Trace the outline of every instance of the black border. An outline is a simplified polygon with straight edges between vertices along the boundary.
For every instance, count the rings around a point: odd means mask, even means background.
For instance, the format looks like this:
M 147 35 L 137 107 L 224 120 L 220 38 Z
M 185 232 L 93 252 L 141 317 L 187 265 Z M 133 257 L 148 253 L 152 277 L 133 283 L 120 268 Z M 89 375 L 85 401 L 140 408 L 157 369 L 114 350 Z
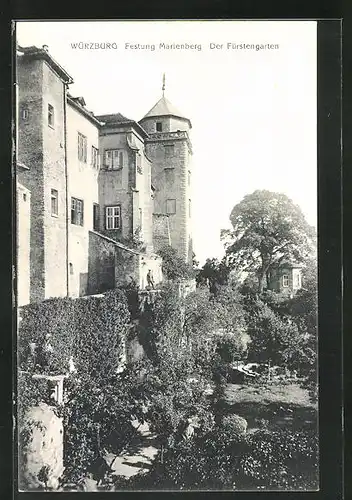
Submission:
M 324 20 L 318 23 L 318 155 L 319 211 L 319 261 L 320 384 L 321 490 L 317 492 L 260 492 L 258 497 L 272 499 L 282 496 L 292 500 L 309 498 L 337 500 L 342 497 L 342 441 L 341 422 L 342 382 L 341 279 L 341 153 L 340 134 L 341 112 L 341 21 Z M 0 447 L 1 451 L 0 494 L 1 498 L 11 498 L 13 470 L 10 458 L 12 454 L 12 391 L 11 387 L 12 375 L 11 357 L 12 347 L 12 314 L 11 275 L 12 250 L 11 223 L 12 179 L 7 165 L 11 165 L 11 44 L 8 39 L 9 27 L 8 23 L 1 32 L 4 38 L 1 48 L 1 66 L 6 70 L 0 77 L 5 79 L 0 95 L 3 100 L 0 139 L 6 142 L 0 151 L 1 165 L 0 189 L 2 189 L 0 217 L 4 237 L 2 241 L 0 263 L 2 267 L 0 319 L 3 333 L 0 338 L 0 380 L 7 380 L 7 384 L 0 383 L 1 393 Z M 166 10 L 164 1 L 148 7 L 148 14 L 144 19 L 166 19 L 179 18 L 199 19 L 244 18 L 244 12 L 236 12 L 220 1 L 215 2 L 203 1 L 200 9 L 193 3 L 186 9 L 178 4 L 171 4 Z M 73 9 L 67 10 L 65 15 L 55 11 L 60 4 L 50 4 L 50 15 L 43 15 L 43 3 L 17 0 L 12 13 L 12 19 L 74 19 Z M 330 2 L 320 2 L 320 18 L 341 17 L 341 11 L 338 3 L 333 10 Z M 118 18 L 135 19 L 138 6 L 137 0 L 119 9 Z M 262 11 L 258 10 L 254 18 L 269 18 L 271 13 L 267 5 L 263 4 Z M 317 18 L 317 13 L 309 12 L 307 1 L 305 16 L 296 14 L 295 18 Z M 114 498 L 114 493 L 91 493 L 91 498 Z M 16 497 L 30 500 L 38 497 L 37 493 L 19 493 Z M 211 497 L 211 492 L 186 492 L 182 494 Z M 240 496 L 257 498 L 257 492 L 235 492 Z M 118 493 L 120 497 L 139 496 L 137 492 Z M 62 498 L 76 498 L 77 493 L 61 493 Z M 143 492 L 143 496 L 152 498 L 163 493 Z M 39 498 L 52 498 L 52 493 L 40 493 Z M 252 2 L 248 2 L 249 17 L 253 12 Z M 168 496 L 173 497 L 181 493 L 164 492 Z M 229 492 L 220 492 L 219 496 L 234 495 Z M 163 4 L 164 16 L 159 15 Z M 277 8 L 273 18 L 278 17 Z M 287 14 L 279 17 L 285 20 Z

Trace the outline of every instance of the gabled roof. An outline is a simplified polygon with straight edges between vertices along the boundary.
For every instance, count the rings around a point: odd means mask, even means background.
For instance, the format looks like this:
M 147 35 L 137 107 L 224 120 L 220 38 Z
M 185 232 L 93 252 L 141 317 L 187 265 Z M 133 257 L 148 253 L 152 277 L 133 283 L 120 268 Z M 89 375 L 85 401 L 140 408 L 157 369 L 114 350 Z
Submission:
M 129 123 L 133 122 L 133 120 L 126 117 L 120 113 L 116 113 L 115 114 L 111 114 L 99 115 L 95 117 L 106 124 L 112 124 Z
M 72 106 L 78 111 L 82 113 L 82 114 L 96 125 L 101 126 L 102 124 L 94 115 L 91 111 L 87 110 L 85 106 L 85 102 L 83 97 L 74 97 L 68 93 L 67 94 L 67 100 L 68 104 Z
M 162 116 L 172 116 L 183 119 L 188 121 L 191 127 L 190 120 L 183 115 L 170 101 L 163 96 L 150 110 L 140 121 L 142 121 L 147 118 Z
M 105 127 L 114 126 L 122 126 L 129 125 L 136 128 L 139 133 L 144 137 L 149 137 L 147 133 L 139 123 L 133 120 L 126 117 L 120 113 L 114 113 L 116 114 L 96 115 L 95 116 Z

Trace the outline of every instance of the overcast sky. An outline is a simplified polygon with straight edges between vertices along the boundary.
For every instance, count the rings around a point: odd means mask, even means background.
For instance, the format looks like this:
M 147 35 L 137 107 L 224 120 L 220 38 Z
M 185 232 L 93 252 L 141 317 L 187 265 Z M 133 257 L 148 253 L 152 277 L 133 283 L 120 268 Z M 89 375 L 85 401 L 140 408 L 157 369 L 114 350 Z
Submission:
M 131 119 L 140 120 L 161 96 L 162 74 L 166 73 L 166 96 L 192 123 L 191 138 L 194 150 L 192 199 L 194 247 L 197 258 L 203 263 L 207 257 L 222 257 L 224 248 L 220 240 L 220 229 L 229 227 L 229 215 L 232 208 L 246 195 L 257 189 L 267 189 L 284 193 L 301 207 L 309 223 L 316 226 L 317 209 L 316 106 L 316 21 L 161 21 L 65 22 L 23 22 L 17 23 L 17 39 L 20 45 L 48 45 L 50 53 L 75 80 L 69 91 L 75 96 L 84 96 L 88 109 L 97 114 L 120 112 Z M 255 50 L 227 47 L 227 44 L 278 44 L 280 48 Z M 112 44 L 110 49 L 74 49 L 72 45 L 79 42 Z M 202 49 L 159 49 L 159 43 L 197 44 Z M 155 50 L 124 48 L 126 44 L 155 44 Z M 210 43 L 223 44 L 222 49 L 210 49 Z

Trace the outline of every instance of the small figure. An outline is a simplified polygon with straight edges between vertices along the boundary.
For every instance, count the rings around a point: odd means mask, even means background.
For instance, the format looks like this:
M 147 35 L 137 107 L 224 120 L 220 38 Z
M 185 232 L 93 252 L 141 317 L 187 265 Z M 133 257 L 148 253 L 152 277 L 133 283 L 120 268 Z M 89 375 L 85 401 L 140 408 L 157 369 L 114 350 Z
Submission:
M 151 269 L 149 269 L 146 277 L 147 278 L 147 282 L 149 286 L 153 289 L 154 289 L 154 282 Z

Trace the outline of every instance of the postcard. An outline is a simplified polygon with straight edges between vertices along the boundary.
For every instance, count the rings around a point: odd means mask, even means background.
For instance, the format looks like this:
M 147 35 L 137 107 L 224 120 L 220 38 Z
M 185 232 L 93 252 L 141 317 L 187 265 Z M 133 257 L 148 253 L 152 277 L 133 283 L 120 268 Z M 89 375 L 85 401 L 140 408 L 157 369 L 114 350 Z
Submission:
M 317 21 L 78 21 L 16 21 L 16 137 L 16 215 L 17 391 L 18 487 L 20 491 L 259 491 L 319 491 L 317 296 Z

